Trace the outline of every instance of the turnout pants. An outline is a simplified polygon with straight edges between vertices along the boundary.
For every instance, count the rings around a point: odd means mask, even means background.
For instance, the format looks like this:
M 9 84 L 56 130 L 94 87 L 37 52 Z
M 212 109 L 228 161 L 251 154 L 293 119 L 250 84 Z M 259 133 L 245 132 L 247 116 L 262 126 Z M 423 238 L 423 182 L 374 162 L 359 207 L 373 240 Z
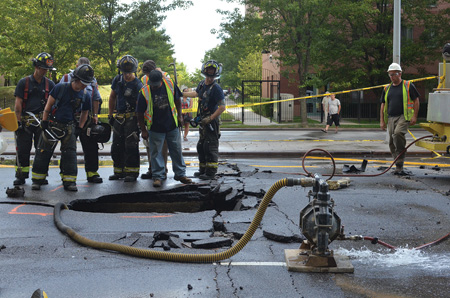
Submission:
M 140 165 L 139 148 L 139 133 L 137 121 L 137 117 L 133 116 L 120 118 L 116 116 L 113 128 L 113 140 L 111 150 L 111 155 L 113 160 L 114 170 L 114 174 L 123 174 L 126 176 L 138 177 Z
M 80 136 L 80 141 L 82 146 L 83 154 L 84 152 L 84 157 L 86 176 L 88 178 L 95 176 L 99 176 L 98 171 L 99 166 L 99 162 L 98 145 L 96 141 L 86 135 L 86 130 L 83 130 Z
M 219 123 L 217 119 L 213 119 L 209 124 L 204 127 L 199 125 L 199 140 L 197 144 L 197 150 L 199 161 L 200 173 L 205 173 L 210 176 L 215 175 L 218 169 L 219 150 L 219 140 L 220 136 Z
M 60 175 L 64 184 L 67 183 L 76 182 L 77 174 L 76 140 L 76 137 L 74 133 L 75 129 L 75 124 L 62 124 L 54 122 L 52 125 L 65 132 L 65 136 L 60 139 L 61 145 Z M 32 179 L 34 183 L 42 184 L 48 173 L 49 165 L 52 156 L 58 142 L 50 141 L 44 136 L 45 132 L 42 132 L 37 148 L 32 171 Z
M 17 156 L 16 157 L 16 168 L 15 177 L 21 179 L 25 179 L 29 177 L 30 163 L 30 152 L 32 147 L 34 141 L 35 152 L 36 151 L 39 140 L 41 134 L 41 130 L 39 126 L 35 126 L 29 125 L 30 126 L 23 125 L 23 127 L 15 132 Z

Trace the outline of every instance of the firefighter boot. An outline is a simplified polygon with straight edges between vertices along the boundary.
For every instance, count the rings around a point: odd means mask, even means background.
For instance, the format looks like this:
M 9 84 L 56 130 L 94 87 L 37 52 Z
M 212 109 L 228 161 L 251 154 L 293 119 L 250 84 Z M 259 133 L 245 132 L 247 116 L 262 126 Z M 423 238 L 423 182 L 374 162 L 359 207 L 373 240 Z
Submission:
M 199 178 L 200 176 L 205 174 L 206 170 L 206 168 L 204 167 L 199 167 L 199 171 L 198 171 L 194 173 L 194 177 L 195 177 Z
M 78 191 L 77 187 L 75 182 L 65 182 L 63 183 L 64 189 L 64 190 L 69 191 Z
M 206 169 L 205 173 L 199 176 L 198 178 L 202 180 L 211 180 L 215 179 L 215 175 L 217 171 L 216 169 L 212 169 L 208 168 L 209 169 Z

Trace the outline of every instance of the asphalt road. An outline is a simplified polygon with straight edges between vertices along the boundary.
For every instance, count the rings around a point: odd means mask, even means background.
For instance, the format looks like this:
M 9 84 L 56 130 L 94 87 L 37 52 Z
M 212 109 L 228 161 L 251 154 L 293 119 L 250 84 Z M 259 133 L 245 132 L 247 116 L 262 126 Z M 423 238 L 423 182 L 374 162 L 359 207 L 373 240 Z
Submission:
M 217 183 L 195 186 L 189 189 L 173 180 L 173 174 L 170 170 L 161 193 L 181 191 L 170 198 L 179 204 L 159 204 L 159 192 L 154 191 L 150 181 L 138 179 L 136 183 L 109 181 L 105 178 L 113 172 L 107 157 L 102 157 L 101 175 L 105 181 L 101 184 L 90 184 L 85 181 L 83 165 L 79 167 L 78 193 L 68 193 L 61 188 L 58 167 L 52 166 L 49 173 L 49 185 L 43 186 L 41 191 L 31 191 L 29 180 L 24 187 L 25 197 L 10 198 L 5 195 L 6 187 L 12 187 L 14 167 L 9 165 L 0 166 L 0 185 L 3 192 L 0 203 L 0 297 L 29 297 L 38 288 L 44 289 L 49 297 L 335 297 L 447 297 L 450 280 L 450 240 L 423 250 L 410 249 L 440 238 L 450 232 L 450 172 L 447 158 L 435 158 L 420 147 L 409 151 L 406 167 L 413 175 L 402 177 L 393 175 L 391 171 L 378 176 L 389 163 L 383 132 L 341 132 L 335 134 L 303 131 L 223 131 L 220 152 L 229 152 L 221 157 L 220 176 Z M 329 192 L 335 203 L 335 212 L 341 219 L 346 234 L 376 237 L 401 249 L 394 251 L 367 241 L 335 241 L 330 244 L 335 253 L 349 257 L 355 273 L 301 273 L 288 271 L 285 262 L 284 249 L 298 249 L 300 233 L 298 225 L 300 212 L 308 203 L 308 187 L 284 187 L 276 193 L 251 241 L 238 253 L 220 262 L 203 264 L 181 263 L 134 257 L 110 251 L 98 250 L 80 245 L 58 230 L 53 221 L 53 207 L 58 201 L 73 206 L 82 199 L 94 204 L 103 203 L 104 212 L 62 210 L 61 220 L 82 236 L 98 241 L 127 245 L 138 248 L 164 251 L 168 241 L 154 241 L 155 234 L 163 232 L 178 236 L 183 242 L 182 248 L 170 248 L 169 253 L 210 254 L 227 250 L 229 246 L 211 249 L 192 247 L 196 240 L 231 240 L 234 245 L 253 219 L 263 196 L 276 181 L 288 177 L 303 178 L 302 153 L 312 148 L 321 148 L 334 152 L 347 152 L 347 156 L 336 157 L 336 180 L 346 176 L 351 180 L 350 186 Z M 223 193 L 226 198 L 239 198 L 234 210 L 179 211 L 197 204 L 194 200 L 184 205 L 178 201 L 204 190 L 215 191 L 214 202 Z M 333 170 L 330 160 L 318 157 L 305 160 L 305 168 L 312 173 L 330 174 Z M 369 160 L 365 173 L 341 173 L 344 164 L 360 167 L 363 157 Z M 139 204 L 134 212 L 110 213 L 109 203 L 119 203 L 121 209 Z M 198 164 L 194 154 L 186 154 L 188 175 L 192 176 Z M 195 152 L 196 132 L 192 132 L 183 152 Z M 164 208 L 159 212 L 138 212 L 148 208 Z M 147 165 L 144 160 L 140 171 L 145 173 Z M 277 242 L 267 234 L 279 236 Z M 5 164 L 12 156 L 4 155 Z M 415 137 L 427 134 L 417 131 Z M 280 239 L 294 241 L 285 244 Z

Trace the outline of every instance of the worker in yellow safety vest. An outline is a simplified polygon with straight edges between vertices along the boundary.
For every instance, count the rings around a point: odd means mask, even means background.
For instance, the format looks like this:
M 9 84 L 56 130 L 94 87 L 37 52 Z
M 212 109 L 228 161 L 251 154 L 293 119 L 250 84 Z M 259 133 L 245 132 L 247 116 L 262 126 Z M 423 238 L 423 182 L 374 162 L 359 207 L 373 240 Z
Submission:
M 164 141 L 166 141 L 168 146 L 169 152 L 172 162 L 172 167 L 174 174 L 174 179 L 185 184 L 192 183 L 192 180 L 186 177 L 186 166 L 182 155 L 181 142 L 181 136 L 178 127 L 183 122 L 181 111 L 181 99 L 182 95 L 179 89 L 168 77 L 164 77 L 162 73 L 157 70 L 152 70 L 148 76 L 148 84 L 142 88 L 138 98 L 137 109 L 138 120 L 142 133 L 143 139 L 149 140 L 151 155 L 151 165 L 153 184 L 154 187 L 161 187 L 163 181 L 166 177 L 164 161 L 162 153 Z M 144 117 L 147 121 L 147 127 L 145 124 Z
M 396 161 L 396 168 L 393 174 L 400 175 L 408 174 L 403 169 L 405 155 L 404 151 L 406 144 L 406 140 L 405 135 L 410 125 L 416 125 L 419 108 L 419 93 L 413 83 L 401 79 L 402 71 L 400 65 L 396 63 L 392 63 L 389 67 L 387 71 L 391 80 L 391 84 L 385 86 L 381 97 L 380 122 L 381 129 L 386 130 L 386 124 L 388 129 L 389 139 L 389 147 L 393 157 Z

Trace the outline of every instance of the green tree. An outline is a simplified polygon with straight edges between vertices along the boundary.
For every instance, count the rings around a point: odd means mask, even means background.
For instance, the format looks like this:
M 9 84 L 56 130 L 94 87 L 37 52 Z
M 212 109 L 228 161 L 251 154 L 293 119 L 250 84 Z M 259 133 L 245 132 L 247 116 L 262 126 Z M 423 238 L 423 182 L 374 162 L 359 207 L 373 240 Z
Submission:
M 241 80 L 261 80 L 262 70 L 261 52 L 256 52 L 248 54 L 246 57 L 240 59 L 238 66 L 239 72 L 237 76 Z M 257 86 L 253 85 L 248 87 L 248 91 L 246 87 L 245 93 L 251 95 L 260 96 L 261 94 L 259 85 Z
M 260 29 L 252 23 L 252 19 L 243 15 L 237 9 L 233 11 L 228 11 L 218 10 L 228 22 L 222 22 L 220 30 L 212 30 L 212 33 L 217 33 L 222 42 L 220 45 L 206 52 L 204 61 L 213 59 L 223 64 L 223 72 L 221 78 L 221 85 L 224 87 L 237 88 L 241 88 L 241 80 L 239 77 L 239 71 L 238 66 L 240 60 L 246 57 L 251 53 L 257 52 L 261 52 L 263 48 L 263 42 Z
M 166 6 L 162 5 L 162 0 L 142 0 L 134 2 L 130 5 L 126 4 L 122 4 L 117 0 L 94 0 L 95 5 L 94 9 L 91 13 L 93 17 L 90 20 L 93 24 L 91 37 L 89 47 L 94 55 L 101 58 L 109 67 L 111 76 L 117 71 L 116 65 L 117 60 L 125 54 L 137 55 L 142 56 L 142 60 L 151 59 L 150 55 L 154 55 L 161 64 L 168 57 L 172 55 L 173 51 L 168 43 L 169 39 L 165 36 L 164 31 L 156 31 L 156 29 L 166 17 L 161 14 L 164 12 L 179 7 L 184 8 L 192 4 L 192 1 L 177 0 Z M 148 47 L 145 51 L 143 47 Z M 152 41 L 151 38 L 157 38 Z
M 55 58 L 55 66 L 59 69 L 67 69 L 73 62 L 76 52 L 83 40 L 83 33 L 87 28 L 83 20 L 85 11 L 88 7 L 88 2 L 81 1 L 55 0 L 38 1 L 26 0 L 21 1 L 3 0 L 0 12 L 1 23 L 0 28 L 1 35 L 0 42 L 0 73 L 5 74 L 15 81 L 33 71 L 30 60 L 41 52 L 48 52 Z M 53 81 L 57 79 L 57 72 L 52 72 Z
M 392 1 L 368 0 L 360 1 L 340 0 L 334 2 L 330 9 L 330 17 L 322 33 L 322 37 L 317 44 L 317 48 L 321 49 L 314 58 L 316 68 L 316 75 L 323 84 L 331 83 L 334 89 L 339 89 L 381 85 L 390 81 L 385 71 L 392 62 L 393 8 Z M 402 28 L 401 53 L 401 63 L 404 68 L 410 66 L 419 68 L 419 74 L 427 74 L 423 66 L 439 59 L 439 51 L 450 38 L 450 34 L 443 24 L 450 24 L 449 9 L 437 11 L 428 0 L 403 0 L 401 20 Z M 418 32 L 412 29 L 423 26 L 424 31 Z M 448 0 L 444 0 L 439 3 L 450 3 Z M 412 35 L 419 33 L 418 37 Z M 403 77 L 408 76 L 407 72 Z
M 321 34 L 322 24 L 327 20 L 328 14 L 327 9 L 334 0 L 325 0 L 321 1 L 313 0 L 292 1 L 280 0 L 249 0 L 245 2 L 247 5 L 247 18 L 250 25 L 259 30 L 266 49 L 272 52 L 281 54 L 277 58 L 284 70 L 282 75 L 289 78 L 290 82 L 296 84 L 299 88 L 300 94 L 305 94 L 308 80 L 310 75 L 314 45 Z M 306 100 L 300 101 L 300 107 L 302 123 L 304 127 L 308 126 L 307 119 Z
M 154 28 L 148 30 L 140 32 L 132 39 L 130 51 L 139 62 L 143 62 L 150 59 L 154 61 L 158 67 L 165 68 L 165 66 L 169 65 L 173 59 L 172 57 L 174 53 L 173 46 L 170 42 L 170 37 L 166 35 L 164 30 L 159 31 Z

